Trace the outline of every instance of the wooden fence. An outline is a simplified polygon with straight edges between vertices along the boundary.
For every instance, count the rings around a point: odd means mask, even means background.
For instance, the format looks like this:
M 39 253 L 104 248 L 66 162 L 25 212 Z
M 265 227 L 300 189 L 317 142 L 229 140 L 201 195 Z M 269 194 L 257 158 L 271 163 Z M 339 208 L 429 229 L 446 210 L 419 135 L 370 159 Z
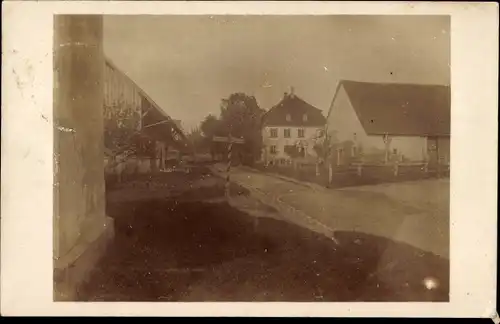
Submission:
M 342 187 L 383 183 L 408 181 L 441 177 L 449 177 L 449 164 L 443 165 L 430 165 L 424 162 L 397 162 L 389 164 L 375 163 L 362 163 L 358 162 L 346 165 L 336 166 L 332 167 L 332 175 L 330 180 L 328 168 L 325 164 L 317 166 L 316 164 L 299 164 L 295 167 L 291 166 L 266 166 L 260 165 L 255 167 L 261 171 L 279 174 L 299 180 L 316 183 L 328 187 Z

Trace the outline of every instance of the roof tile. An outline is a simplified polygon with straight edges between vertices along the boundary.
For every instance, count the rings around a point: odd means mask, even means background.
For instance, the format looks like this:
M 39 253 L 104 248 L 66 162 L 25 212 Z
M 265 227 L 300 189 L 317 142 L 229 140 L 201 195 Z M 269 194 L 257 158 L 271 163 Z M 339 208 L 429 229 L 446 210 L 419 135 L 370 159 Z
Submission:
M 296 95 L 285 95 L 285 97 L 276 105 L 269 110 L 264 116 L 264 124 L 268 126 L 292 126 L 305 127 L 309 126 L 314 127 L 320 127 L 325 125 L 326 121 L 325 117 L 323 115 L 321 110 L 311 105 Z M 307 120 L 303 119 L 304 114 L 307 114 Z M 286 115 L 289 114 L 291 118 L 288 121 Z
M 437 85 L 404 84 L 388 83 L 372 83 L 343 80 L 338 84 L 344 88 L 357 115 L 366 132 L 371 135 L 388 133 L 394 135 L 449 135 L 451 119 L 451 94 L 449 86 Z

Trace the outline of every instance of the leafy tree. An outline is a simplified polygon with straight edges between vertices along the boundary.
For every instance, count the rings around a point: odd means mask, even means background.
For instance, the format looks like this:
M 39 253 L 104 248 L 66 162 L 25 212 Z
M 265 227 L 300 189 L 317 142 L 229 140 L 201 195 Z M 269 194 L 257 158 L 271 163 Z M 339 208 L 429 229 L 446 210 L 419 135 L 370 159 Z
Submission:
M 241 152 L 244 156 L 244 162 L 253 163 L 256 159 L 260 157 L 262 146 L 261 123 L 264 110 L 260 108 L 255 97 L 247 95 L 243 93 L 233 93 L 228 98 L 221 100 L 221 108 L 220 119 L 222 132 L 226 135 L 230 134 L 234 137 L 243 138 L 245 142 L 241 147 Z
M 203 137 L 208 138 L 211 140 L 212 137 L 221 132 L 221 128 L 220 126 L 221 124 L 217 117 L 211 114 L 207 115 L 205 119 L 201 122 L 199 130 L 200 130 Z
M 260 156 L 262 147 L 261 124 L 261 120 L 265 111 L 260 108 L 255 97 L 247 95 L 243 93 L 233 93 L 227 98 L 221 100 L 220 110 L 220 114 L 219 118 L 211 114 L 206 117 L 201 123 L 199 129 L 203 138 L 202 145 L 211 149 L 212 156 L 217 153 L 225 153 L 227 149 L 227 143 L 214 143 L 212 140 L 213 136 L 221 136 L 226 137 L 230 136 L 244 139 L 245 143 L 234 147 L 234 150 L 243 156 L 243 162 L 252 163 Z
M 215 116 L 210 114 L 201 122 L 199 130 L 202 137 L 198 145 L 204 148 L 204 150 L 209 150 L 213 158 L 218 153 L 223 153 L 223 147 L 218 143 L 214 143 L 212 139 L 215 136 L 224 136 L 221 121 Z
M 106 148 L 113 158 L 118 155 L 137 155 L 142 147 L 139 144 L 137 128 L 140 117 L 136 109 L 132 109 L 132 105 L 126 104 L 123 100 L 111 105 L 104 105 L 104 143 Z
M 189 145 L 192 152 L 204 153 L 209 151 L 208 146 L 208 142 L 203 135 L 201 130 L 199 129 L 201 128 L 194 128 L 188 135 L 187 133 L 187 137 L 188 145 Z

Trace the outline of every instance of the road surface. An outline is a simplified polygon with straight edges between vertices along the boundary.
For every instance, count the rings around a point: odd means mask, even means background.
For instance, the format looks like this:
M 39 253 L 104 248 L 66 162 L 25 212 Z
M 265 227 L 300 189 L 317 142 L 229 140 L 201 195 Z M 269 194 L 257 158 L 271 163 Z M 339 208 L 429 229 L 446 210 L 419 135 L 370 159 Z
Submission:
M 355 231 L 378 236 L 405 243 L 434 254 L 449 259 L 449 180 L 438 179 L 345 188 L 346 189 L 329 189 L 318 186 L 309 186 L 296 181 L 288 181 L 283 178 L 266 174 L 246 168 L 239 167 L 231 169 L 231 180 L 242 186 L 260 193 L 276 205 L 284 204 L 302 212 L 303 217 L 312 218 L 323 227 L 336 231 Z M 224 173 L 224 164 L 214 166 L 215 172 Z M 297 223 L 301 220 L 291 220 Z

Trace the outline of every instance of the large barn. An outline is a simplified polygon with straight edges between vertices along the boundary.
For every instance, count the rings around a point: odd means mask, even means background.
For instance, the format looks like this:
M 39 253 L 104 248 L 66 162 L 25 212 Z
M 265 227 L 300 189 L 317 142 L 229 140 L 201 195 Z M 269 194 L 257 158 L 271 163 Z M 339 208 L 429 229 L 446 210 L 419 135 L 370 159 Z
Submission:
M 450 157 L 450 123 L 451 119 L 450 92 L 450 87 L 442 85 L 400 84 L 392 83 L 373 83 L 342 80 L 338 84 L 327 118 L 327 130 L 334 143 L 339 144 L 339 151 L 337 155 L 337 164 L 343 164 L 351 157 L 362 154 L 363 158 L 377 162 L 387 162 L 391 159 L 397 159 L 401 161 L 426 161 L 430 163 L 437 163 L 448 164 Z
M 161 108 L 133 81 L 107 58 L 105 62 L 104 79 L 104 134 L 106 163 L 115 155 L 127 155 L 126 149 L 134 147 L 134 159 L 149 159 L 146 168 L 148 168 L 152 159 L 153 165 L 165 170 L 169 151 L 173 150 L 178 152 L 186 147 L 186 137 L 179 125 L 179 121 L 173 119 Z M 112 166 L 117 164 L 112 162 Z

